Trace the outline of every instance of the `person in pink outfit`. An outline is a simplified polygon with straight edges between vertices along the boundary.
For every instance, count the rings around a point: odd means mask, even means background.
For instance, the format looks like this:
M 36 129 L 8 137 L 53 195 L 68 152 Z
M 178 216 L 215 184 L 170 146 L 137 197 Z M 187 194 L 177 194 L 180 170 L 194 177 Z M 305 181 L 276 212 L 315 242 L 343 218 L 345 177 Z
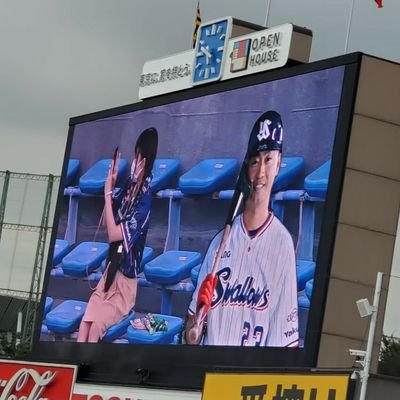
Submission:
M 135 147 L 135 155 L 132 164 L 130 177 L 128 178 L 119 201 L 112 197 L 117 175 L 119 156 L 116 157 L 111 166 L 104 188 L 105 210 L 105 222 L 110 245 L 105 272 L 91 296 L 84 316 L 80 325 L 77 341 L 94 343 L 100 341 L 108 328 L 118 322 L 131 311 L 135 304 L 137 289 L 137 276 L 140 271 L 140 267 L 149 224 L 151 201 L 150 189 L 152 178 L 152 170 L 157 151 L 158 141 L 158 134 L 156 128 L 150 128 L 143 131 L 137 140 Z

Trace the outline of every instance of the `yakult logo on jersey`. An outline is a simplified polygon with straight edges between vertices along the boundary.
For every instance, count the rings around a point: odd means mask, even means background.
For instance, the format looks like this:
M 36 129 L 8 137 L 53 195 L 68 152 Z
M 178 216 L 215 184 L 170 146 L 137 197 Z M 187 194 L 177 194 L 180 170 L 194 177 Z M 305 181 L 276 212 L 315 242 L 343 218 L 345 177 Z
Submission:
M 265 120 L 260 122 L 260 127 L 259 132 L 257 136 L 258 141 L 266 140 L 271 137 L 272 140 L 278 142 L 279 144 L 282 143 L 282 138 L 283 130 L 281 125 L 279 124 L 277 125 L 278 129 L 274 128 L 272 132 L 272 134 L 269 128 L 269 126 L 273 123 L 268 119 Z M 275 136 L 278 135 L 278 137 Z
M 243 283 L 236 281 L 232 284 L 229 282 L 231 275 L 231 267 L 226 267 L 217 272 L 217 278 L 218 278 L 215 290 L 215 297 L 212 302 L 211 308 L 214 308 L 219 305 L 225 306 L 226 305 L 246 307 L 257 310 L 263 310 L 267 308 L 269 304 L 269 289 L 263 288 L 255 287 L 255 279 L 249 275 Z
M 298 333 L 298 328 L 294 327 L 289 330 L 284 332 L 284 334 L 286 337 L 287 338 L 293 335 L 293 334 Z

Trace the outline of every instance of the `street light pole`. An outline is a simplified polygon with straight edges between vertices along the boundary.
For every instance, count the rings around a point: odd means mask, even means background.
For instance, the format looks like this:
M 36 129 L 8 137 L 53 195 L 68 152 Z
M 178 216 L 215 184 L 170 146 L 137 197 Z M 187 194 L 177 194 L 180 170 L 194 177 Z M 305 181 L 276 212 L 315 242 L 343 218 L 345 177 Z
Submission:
M 363 365 L 363 369 L 361 372 L 361 381 L 360 400 L 365 400 L 371 362 L 374 340 L 377 317 L 379 307 L 380 297 L 382 287 L 382 283 L 383 273 L 378 271 L 376 283 L 373 303 L 372 308 L 371 321 L 370 319 L 368 338 L 366 351 Z

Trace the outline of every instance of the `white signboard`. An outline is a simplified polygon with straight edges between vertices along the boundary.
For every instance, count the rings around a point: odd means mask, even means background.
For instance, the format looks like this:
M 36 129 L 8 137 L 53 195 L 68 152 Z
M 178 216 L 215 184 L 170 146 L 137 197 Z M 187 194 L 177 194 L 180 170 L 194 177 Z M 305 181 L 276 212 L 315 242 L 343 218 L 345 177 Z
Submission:
M 187 400 L 201 400 L 201 392 L 194 392 L 170 390 L 151 389 L 135 387 L 137 388 L 130 388 L 118 386 L 95 385 L 85 384 L 75 384 L 73 400 L 180 400 L 178 399 Z
M 230 39 L 224 54 L 224 66 L 221 81 L 281 67 L 287 64 L 292 41 L 293 29 L 293 24 L 284 24 L 279 26 Z M 180 90 L 191 88 L 192 84 L 193 63 L 195 50 L 191 49 L 168 57 L 148 61 L 144 64 L 139 84 L 139 98 L 142 99 Z
M 230 79 L 241 76 L 260 72 L 285 66 L 288 60 L 293 30 L 293 24 L 285 24 L 273 28 L 264 30 L 234 38 L 229 41 L 222 80 Z
M 139 83 L 139 98 L 141 99 L 189 88 L 191 87 L 192 66 L 194 54 L 194 50 L 192 49 L 187 51 L 175 54 L 164 58 L 148 61 L 144 64 Z

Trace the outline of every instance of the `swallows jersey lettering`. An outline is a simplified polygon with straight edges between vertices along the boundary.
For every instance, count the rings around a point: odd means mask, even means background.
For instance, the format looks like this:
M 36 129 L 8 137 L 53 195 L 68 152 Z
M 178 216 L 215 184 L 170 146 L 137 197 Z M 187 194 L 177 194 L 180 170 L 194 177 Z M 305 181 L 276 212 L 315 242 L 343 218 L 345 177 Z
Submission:
M 226 267 L 217 272 L 217 282 L 214 294 L 215 295 L 210 308 L 215 308 L 220 305 L 224 306 L 228 305 L 233 306 L 241 306 L 257 310 L 265 310 L 269 304 L 269 289 L 265 287 L 264 288 L 256 287 L 254 278 L 250 276 L 246 277 L 244 283 L 236 281 L 232 283 L 230 282 L 231 272 L 231 267 Z

